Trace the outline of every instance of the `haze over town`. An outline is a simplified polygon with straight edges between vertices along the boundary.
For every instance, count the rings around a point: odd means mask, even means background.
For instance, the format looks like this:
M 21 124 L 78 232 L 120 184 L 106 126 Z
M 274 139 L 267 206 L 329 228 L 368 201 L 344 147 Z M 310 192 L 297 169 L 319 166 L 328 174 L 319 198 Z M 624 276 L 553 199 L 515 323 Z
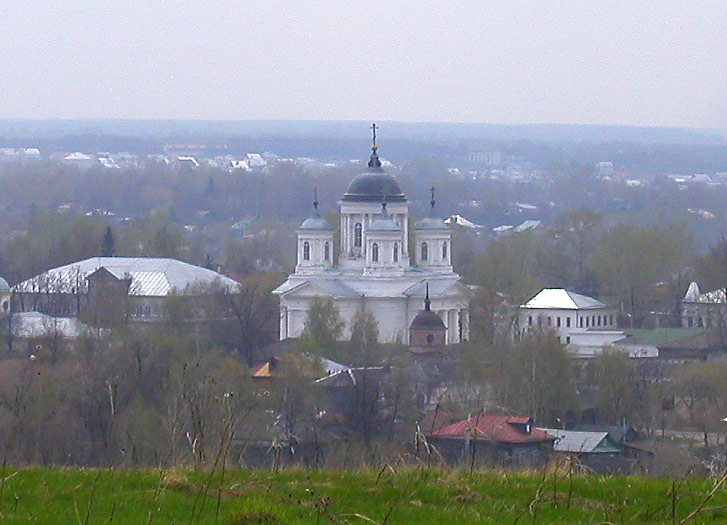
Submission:
M 419 122 L 562 123 L 727 128 L 727 83 L 726 6 L 721 0 L 669 1 L 591 1 L 587 4 L 525 0 L 514 2 L 468 0 L 421 2 L 316 2 L 310 1 L 210 2 L 78 0 L 73 2 L 31 0 L 0 5 L 0 77 L 4 79 L 0 118 L 99 118 L 241 120 L 255 119 L 314 120 L 385 120 Z

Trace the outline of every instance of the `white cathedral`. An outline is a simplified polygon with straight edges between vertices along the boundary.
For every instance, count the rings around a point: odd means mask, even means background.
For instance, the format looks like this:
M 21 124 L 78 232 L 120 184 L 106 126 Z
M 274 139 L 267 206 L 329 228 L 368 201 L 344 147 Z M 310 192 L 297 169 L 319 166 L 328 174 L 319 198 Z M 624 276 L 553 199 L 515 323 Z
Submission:
M 434 215 L 435 200 L 432 191 L 431 214 L 415 224 L 412 247 L 410 243 L 408 202 L 394 177 L 384 172 L 377 154 L 376 129 L 374 125 L 374 139 L 368 168 L 353 179 L 340 204 L 340 245 L 334 257 L 334 229 L 319 215 L 317 198 L 314 202 L 314 213 L 302 223 L 297 232 L 297 262 L 294 273 L 273 292 L 280 297 L 280 339 L 299 337 L 303 331 L 311 301 L 315 297 L 332 298 L 346 324 L 343 337 L 350 338 L 353 315 L 362 310 L 372 312 L 378 323 L 380 342 L 409 343 L 409 328 L 415 316 L 423 309 L 427 288 L 431 302 L 431 310 L 438 314 L 446 327 L 446 344 L 452 344 L 467 340 L 469 335 L 469 291 L 451 267 L 451 234 L 445 223 Z

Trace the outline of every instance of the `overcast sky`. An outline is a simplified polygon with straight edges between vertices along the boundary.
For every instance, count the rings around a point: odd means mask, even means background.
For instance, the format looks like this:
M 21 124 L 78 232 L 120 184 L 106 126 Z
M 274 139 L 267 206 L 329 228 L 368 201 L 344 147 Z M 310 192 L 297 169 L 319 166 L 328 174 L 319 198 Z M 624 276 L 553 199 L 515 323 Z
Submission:
M 503 123 L 571 123 L 727 127 L 727 0 L 496 1 L 484 0 L 407 1 L 207 0 L 0 0 L 0 118 L 289 119 L 439 121 Z

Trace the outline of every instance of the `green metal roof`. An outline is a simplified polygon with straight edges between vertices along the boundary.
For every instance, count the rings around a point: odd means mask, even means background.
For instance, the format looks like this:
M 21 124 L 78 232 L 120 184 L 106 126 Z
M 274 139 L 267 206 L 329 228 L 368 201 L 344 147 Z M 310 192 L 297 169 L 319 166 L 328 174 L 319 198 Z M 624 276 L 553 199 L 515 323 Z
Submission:
M 684 348 L 703 347 L 708 345 L 707 329 L 702 327 L 691 327 L 687 328 L 667 328 L 645 329 L 635 329 L 627 330 L 627 337 L 616 342 L 623 344 L 646 345 L 658 347 L 673 347 Z

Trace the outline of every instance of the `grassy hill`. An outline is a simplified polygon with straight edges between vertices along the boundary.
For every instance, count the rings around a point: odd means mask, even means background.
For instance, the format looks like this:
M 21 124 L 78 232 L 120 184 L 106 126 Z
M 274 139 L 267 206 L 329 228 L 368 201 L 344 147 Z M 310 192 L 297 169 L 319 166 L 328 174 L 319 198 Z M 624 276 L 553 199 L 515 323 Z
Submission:
M 727 493 L 719 482 L 700 479 L 679 480 L 588 476 L 569 476 L 565 473 L 507 475 L 491 473 L 448 472 L 422 469 L 397 472 L 385 467 L 380 471 L 313 471 L 292 470 L 275 473 L 264 471 L 231 471 L 224 474 L 186 471 L 119 470 L 5 469 L 0 486 L 0 522 L 5 523 L 155 523 L 164 524 L 211 523 L 234 524 L 271 523 L 447 523 L 604 523 L 637 523 L 724 522 L 727 518 Z

